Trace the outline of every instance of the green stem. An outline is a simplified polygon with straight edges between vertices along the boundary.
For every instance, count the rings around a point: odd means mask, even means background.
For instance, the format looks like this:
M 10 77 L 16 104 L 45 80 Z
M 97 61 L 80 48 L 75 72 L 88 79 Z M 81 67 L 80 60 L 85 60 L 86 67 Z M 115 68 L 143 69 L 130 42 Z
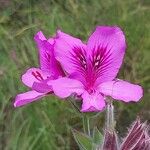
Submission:
M 91 135 L 90 130 L 90 119 L 87 115 L 83 114 L 82 121 L 83 119 L 83 127 L 84 133 L 88 135 L 89 137 Z
M 83 130 L 86 135 L 86 127 L 85 118 L 83 114 L 82 118 L 83 126 Z
M 87 132 L 89 136 L 91 135 L 90 132 L 90 118 L 89 117 L 85 118 L 87 119 L 87 129 L 88 131 Z

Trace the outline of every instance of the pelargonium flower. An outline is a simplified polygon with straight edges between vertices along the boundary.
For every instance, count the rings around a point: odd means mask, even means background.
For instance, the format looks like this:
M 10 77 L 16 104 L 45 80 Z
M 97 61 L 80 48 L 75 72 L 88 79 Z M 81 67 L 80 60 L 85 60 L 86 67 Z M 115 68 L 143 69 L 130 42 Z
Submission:
M 27 70 L 25 74 L 22 75 L 22 82 L 31 89 L 30 91 L 23 93 L 17 95 L 15 99 L 14 106 L 17 107 L 30 103 L 37 100 L 42 97 L 52 92 L 52 91 L 51 87 L 46 83 L 50 80 L 60 78 L 58 77 L 64 76 L 64 73 L 58 61 L 55 59 L 54 54 L 54 40 L 55 39 L 51 38 L 47 40 L 41 31 L 39 31 L 35 36 L 34 38 L 36 43 L 39 50 L 39 56 L 40 64 L 40 68 L 31 68 Z M 45 91 L 41 93 L 34 90 L 32 87 L 36 81 L 36 83 L 40 83 L 41 86 L 37 88 L 40 88 L 44 90 Z M 36 85 L 35 86 L 36 88 Z
M 54 49 L 54 53 L 55 57 L 60 63 L 68 76 L 66 77 L 59 78 L 55 80 L 51 80 L 46 83 L 51 86 L 55 94 L 61 98 L 65 98 L 71 96 L 72 94 L 76 94 L 82 98 L 82 107 L 81 112 L 91 111 L 100 111 L 104 109 L 106 104 L 105 100 L 105 96 L 110 96 L 115 99 L 126 102 L 134 101 L 135 102 L 139 101 L 143 94 L 143 90 L 142 90 L 141 86 L 129 83 L 129 82 L 117 79 L 116 78 L 118 72 L 121 66 L 125 52 L 126 46 L 125 37 L 123 31 L 119 27 L 113 26 L 115 27 L 105 26 L 98 26 L 89 38 L 87 44 L 85 44 L 80 40 L 58 30 L 55 40 Z M 37 91 L 42 92 L 40 83 L 36 83 L 34 87 Z

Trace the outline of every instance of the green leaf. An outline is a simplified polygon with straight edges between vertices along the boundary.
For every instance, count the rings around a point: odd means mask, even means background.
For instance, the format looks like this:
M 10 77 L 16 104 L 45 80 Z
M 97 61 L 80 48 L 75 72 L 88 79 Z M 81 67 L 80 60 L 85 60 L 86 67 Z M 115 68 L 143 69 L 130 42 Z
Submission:
M 103 140 L 103 136 L 97 128 L 98 127 L 94 127 L 93 134 L 93 142 L 97 145 L 101 145 Z
M 81 150 L 92 150 L 92 147 L 93 143 L 91 142 L 93 142 L 91 137 L 88 136 L 78 131 L 73 129 L 72 131 L 73 133 L 74 138 L 78 145 Z

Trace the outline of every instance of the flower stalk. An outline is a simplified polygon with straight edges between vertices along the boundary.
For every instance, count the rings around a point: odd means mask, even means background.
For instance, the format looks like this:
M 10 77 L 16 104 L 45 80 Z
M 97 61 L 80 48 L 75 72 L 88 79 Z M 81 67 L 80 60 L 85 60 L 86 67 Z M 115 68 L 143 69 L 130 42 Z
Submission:
M 115 123 L 114 120 L 114 107 L 112 103 L 112 100 L 111 99 L 107 99 L 106 113 L 106 130 L 112 133 L 114 131 L 114 127 Z
M 105 128 L 104 139 L 103 143 L 102 148 L 99 149 L 106 150 L 118 150 L 118 146 L 117 135 L 115 131 L 115 127 L 114 114 L 114 108 L 112 102 L 112 100 L 111 99 L 107 99 L 106 115 L 106 123 L 105 127 L 106 126 Z
M 91 136 L 90 129 L 90 118 L 85 114 L 84 113 L 82 118 L 83 122 L 83 127 L 84 133 L 88 135 L 89 136 Z

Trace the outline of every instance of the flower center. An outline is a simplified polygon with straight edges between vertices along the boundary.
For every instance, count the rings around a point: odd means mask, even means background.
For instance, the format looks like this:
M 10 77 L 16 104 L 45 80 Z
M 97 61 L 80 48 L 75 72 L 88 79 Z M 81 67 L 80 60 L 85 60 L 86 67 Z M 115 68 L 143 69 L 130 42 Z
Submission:
M 87 90 L 89 94 L 91 94 L 95 92 L 95 89 L 91 88 Z

